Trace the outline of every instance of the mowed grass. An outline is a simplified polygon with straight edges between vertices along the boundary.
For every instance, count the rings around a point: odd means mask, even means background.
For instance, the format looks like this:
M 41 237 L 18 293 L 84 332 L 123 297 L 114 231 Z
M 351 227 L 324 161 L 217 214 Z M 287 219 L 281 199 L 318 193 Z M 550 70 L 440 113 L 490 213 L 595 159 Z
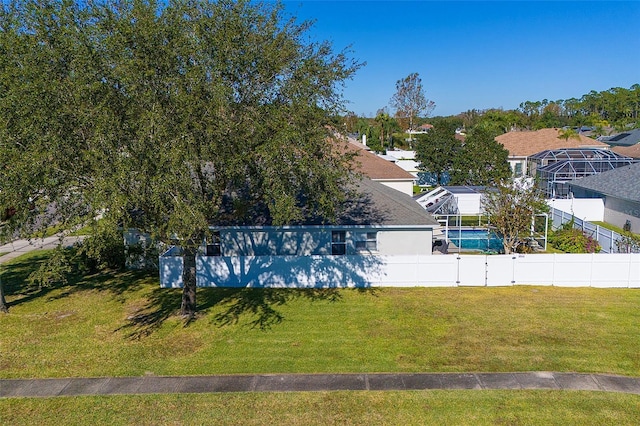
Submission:
M 72 278 L 69 284 L 40 289 L 27 286 L 25 278 L 47 255 L 41 251 L 1 267 L 10 313 L 0 315 L 0 378 L 51 377 L 230 374 L 237 373 L 392 372 L 443 371 L 470 372 L 550 370 L 640 375 L 640 291 L 627 289 L 574 289 L 545 287 L 321 290 L 198 289 L 199 317 L 190 323 L 179 317 L 180 290 L 159 289 L 157 275 L 129 272 Z M 160 424 L 277 425 L 466 424 L 633 425 L 640 421 L 640 396 L 599 392 L 507 391 L 307 392 L 149 395 L 0 399 L 0 424 L 22 425 L 155 425 Z
M 46 254 L 41 252 L 5 265 L 2 275 L 11 313 L 0 315 L 0 374 L 1 378 L 223 374 L 246 373 L 444 372 L 568 371 L 640 376 L 640 291 L 632 289 L 604 289 L 544 287 L 470 288 L 335 289 L 321 290 L 198 289 L 199 317 L 188 323 L 177 315 L 181 293 L 179 289 L 159 289 L 157 276 L 128 272 L 72 279 L 68 285 L 41 289 L 28 287 L 24 278 Z
M 13 426 L 26 425 L 251 425 L 475 425 L 637 425 L 640 418 L 640 396 L 596 392 L 529 391 L 432 391 L 370 392 L 305 392 L 285 393 L 145 395 L 33 399 L 0 399 L 0 423 Z

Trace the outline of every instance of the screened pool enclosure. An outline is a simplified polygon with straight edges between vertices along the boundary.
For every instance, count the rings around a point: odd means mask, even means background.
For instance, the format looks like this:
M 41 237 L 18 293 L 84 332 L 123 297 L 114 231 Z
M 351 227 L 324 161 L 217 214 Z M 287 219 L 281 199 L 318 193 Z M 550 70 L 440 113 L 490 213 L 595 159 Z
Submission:
M 575 148 L 572 149 L 546 150 L 528 157 L 528 169 L 530 174 L 538 178 L 539 184 L 544 191 L 547 198 L 567 198 L 569 194 L 567 182 L 607 171 L 617 168 L 630 165 L 638 161 L 632 158 L 621 155 L 609 150 L 593 148 Z

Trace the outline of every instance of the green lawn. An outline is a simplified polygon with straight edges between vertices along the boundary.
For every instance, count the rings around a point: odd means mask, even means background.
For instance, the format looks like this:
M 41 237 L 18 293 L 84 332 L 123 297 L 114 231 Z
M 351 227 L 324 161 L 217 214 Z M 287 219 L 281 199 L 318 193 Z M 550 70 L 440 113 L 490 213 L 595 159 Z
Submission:
M 398 372 L 567 371 L 640 375 L 640 290 L 541 287 L 469 288 L 411 288 L 303 290 L 198 289 L 200 317 L 188 324 L 176 314 L 180 301 L 180 289 L 159 289 L 157 276 L 130 272 L 98 275 L 57 288 L 26 288 L 24 277 L 45 254 L 39 253 L 7 264 L 3 277 L 11 313 L 0 316 L 1 377 L 136 376 L 150 373 L 160 375 L 249 373 Z
M 625 232 L 623 229 L 614 225 L 609 224 L 605 222 L 597 221 L 592 221 L 593 224 L 611 230 L 620 234 L 624 234 Z M 636 233 L 632 233 L 637 237 L 640 237 L 640 234 Z
M 0 378 L 36 377 L 182 375 L 249 373 L 445 372 L 570 371 L 640 376 L 640 290 L 538 287 L 474 288 L 432 288 L 315 290 L 198 289 L 199 317 L 188 324 L 176 314 L 180 301 L 180 290 L 159 289 L 157 276 L 130 272 L 98 275 L 72 281 L 66 286 L 39 289 L 26 287 L 24 278 L 45 257 L 43 252 L 18 259 L 3 267 L 2 277 L 11 313 L 0 316 Z M 264 422 L 263 409 L 284 420 L 280 424 L 344 424 L 401 423 L 527 424 L 530 410 L 536 411 L 545 424 L 553 424 L 555 416 L 566 420 L 562 424 L 583 424 L 585 412 L 593 414 L 594 424 L 631 424 L 630 419 L 639 419 L 640 396 L 596 393 L 519 391 L 513 392 L 484 391 L 373 393 L 369 392 L 290 394 L 178 395 L 86 398 L 16 399 L 0 400 L 0 424 L 26 424 L 33 414 L 35 423 L 54 424 L 56 411 L 68 413 L 66 424 L 94 423 L 133 424 L 157 424 L 160 417 L 170 424 L 202 424 L 207 415 L 222 416 L 212 424 L 238 424 L 243 413 L 256 424 Z M 84 410 L 86 406 L 104 406 L 104 411 Z M 193 400 L 197 406 L 192 412 L 184 405 Z M 154 413 L 148 422 L 142 419 L 149 409 Z M 21 421 L 19 412 L 31 413 Z
M 640 418 L 640 396 L 597 392 L 532 391 L 432 391 L 370 392 L 343 392 L 155 395 L 32 399 L 0 399 L 0 423 L 13 426 L 22 425 L 206 425 L 404 425 L 637 425 Z

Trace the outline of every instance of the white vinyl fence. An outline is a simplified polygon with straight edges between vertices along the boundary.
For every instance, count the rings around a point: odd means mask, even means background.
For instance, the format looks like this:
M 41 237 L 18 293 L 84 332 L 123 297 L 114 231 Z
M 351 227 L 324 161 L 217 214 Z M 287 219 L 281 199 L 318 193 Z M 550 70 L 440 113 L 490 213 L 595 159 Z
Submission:
M 640 288 L 640 254 L 580 254 L 446 255 L 384 256 L 367 255 L 339 256 L 249 256 L 239 257 L 197 256 L 197 286 L 202 287 L 313 288 L 348 287 L 417 287 L 491 286 L 536 285 L 573 287 L 606 287 Z M 160 257 L 160 275 L 161 287 L 182 287 L 182 258 L 169 255 Z

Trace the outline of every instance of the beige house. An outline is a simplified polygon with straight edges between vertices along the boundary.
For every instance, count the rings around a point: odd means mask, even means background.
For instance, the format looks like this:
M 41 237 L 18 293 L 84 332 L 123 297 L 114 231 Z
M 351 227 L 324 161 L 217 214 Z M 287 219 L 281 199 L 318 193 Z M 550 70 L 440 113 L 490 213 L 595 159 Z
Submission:
M 611 148 L 611 150 L 619 154 L 627 156 L 632 158 L 639 159 L 640 159 L 640 143 L 637 144 L 629 146 L 616 146 Z
M 355 159 L 357 170 L 373 181 L 378 182 L 386 186 L 397 190 L 409 196 L 413 196 L 413 187 L 416 180 L 416 177 L 394 163 L 384 159 L 369 151 L 367 147 L 353 139 L 349 138 L 347 149 L 358 154 Z
M 514 131 L 495 137 L 496 141 L 503 145 L 509 153 L 508 160 L 513 172 L 515 176 L 527 175 L 527 157 L 546 150 L 554 150 L 568 148 L 588 148 L 609 149 L 609 145 L 587 137 L 579 133 L 576 138 L 570 137 L 566 139 L 560 137 L 560 129 L 554 128 L 548 128 L 535 131 Z

